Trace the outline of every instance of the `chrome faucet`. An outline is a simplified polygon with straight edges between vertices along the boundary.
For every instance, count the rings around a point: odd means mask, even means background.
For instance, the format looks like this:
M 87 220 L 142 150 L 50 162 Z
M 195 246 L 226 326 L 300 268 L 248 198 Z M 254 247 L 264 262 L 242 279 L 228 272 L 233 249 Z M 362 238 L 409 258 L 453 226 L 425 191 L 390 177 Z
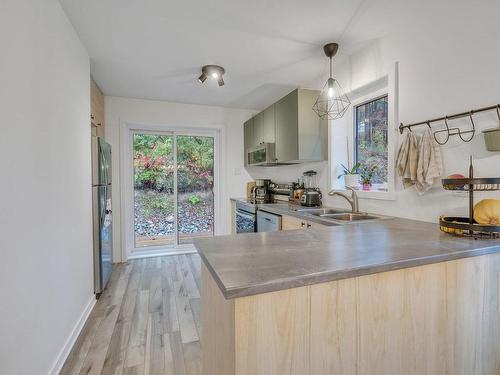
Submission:
M 347 187 L 345 188 L 352 191 L 351 197 L 348 196 L 344 193 L 338 191 L 332 190 L 327 194 L 330 196 L 335 196 L 337 195 L 342 197 L 348 201 L 351 206 L 352 210 L 352 212 L 357 213 L 359 212 L 359 202 L 357 194 L 355 190 L 351 187 Z

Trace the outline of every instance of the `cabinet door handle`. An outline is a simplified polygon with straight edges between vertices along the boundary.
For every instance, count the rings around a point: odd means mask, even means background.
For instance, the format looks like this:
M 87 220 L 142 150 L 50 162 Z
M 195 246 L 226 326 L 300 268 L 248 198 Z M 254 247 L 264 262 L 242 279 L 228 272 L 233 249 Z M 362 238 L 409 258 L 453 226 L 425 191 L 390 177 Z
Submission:
M 95 118 L 94 114 L 91 114 L 90 116 L 93 121 Z
M 301 222 L 301 226 L 302 228 L 305 227 L 306 223 L 305 222 Z
M 311 226 L 312 225 L 308 223 L 307 226 L 307 228 L 310 228 Z

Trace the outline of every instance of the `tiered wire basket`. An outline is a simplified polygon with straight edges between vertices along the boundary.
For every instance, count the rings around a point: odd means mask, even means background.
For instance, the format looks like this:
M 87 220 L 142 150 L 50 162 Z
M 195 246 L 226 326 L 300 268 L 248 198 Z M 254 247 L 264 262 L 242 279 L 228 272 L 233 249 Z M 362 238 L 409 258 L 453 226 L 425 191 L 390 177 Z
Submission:
M 500 226 L 496 225 L 484 225 L 477 223 L 474 219 L 474 192 L 481 191 L 500 191 L 500 178 L 474 178 L 472 160 L 471 156 L 469 171 L 469 178 L 448 178 L 442 180 L 443 188 L 447 190 L 460 191 L 467 191 L 469 196 L 469 217 L 456 217 L 442 216 L 440 219 L 440 227 L 442 231 L 459 236 L 478 238 L 496 239 L 500 237 Z

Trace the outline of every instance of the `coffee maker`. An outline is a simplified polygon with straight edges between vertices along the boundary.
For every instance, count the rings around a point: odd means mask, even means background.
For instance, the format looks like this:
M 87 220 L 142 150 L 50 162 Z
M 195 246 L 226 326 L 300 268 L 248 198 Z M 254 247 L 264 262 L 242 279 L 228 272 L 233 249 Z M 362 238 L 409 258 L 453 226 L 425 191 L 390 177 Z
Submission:
M 271 201 L 271 195 L 270 188 L 271 180 L 269 179 L 257 179 L 255 182 L 255 186 L 253 190 L 253 199 L 255 203 L 267 203 Z

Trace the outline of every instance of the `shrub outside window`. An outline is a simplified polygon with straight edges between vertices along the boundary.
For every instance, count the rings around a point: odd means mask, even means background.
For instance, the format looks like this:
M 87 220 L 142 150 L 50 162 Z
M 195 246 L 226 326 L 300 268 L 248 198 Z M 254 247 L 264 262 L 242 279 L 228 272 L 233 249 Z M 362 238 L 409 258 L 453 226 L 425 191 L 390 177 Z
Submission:
M 361 164 L 361 172 L 366 174 L 373 170 L 371 181 L 372 186 L 371 190 L 387 191 L 388 173 L 388 97 L 387 95 L 356 106 L 355 109 L 354 128 L 355 150 L 355 160 Z

